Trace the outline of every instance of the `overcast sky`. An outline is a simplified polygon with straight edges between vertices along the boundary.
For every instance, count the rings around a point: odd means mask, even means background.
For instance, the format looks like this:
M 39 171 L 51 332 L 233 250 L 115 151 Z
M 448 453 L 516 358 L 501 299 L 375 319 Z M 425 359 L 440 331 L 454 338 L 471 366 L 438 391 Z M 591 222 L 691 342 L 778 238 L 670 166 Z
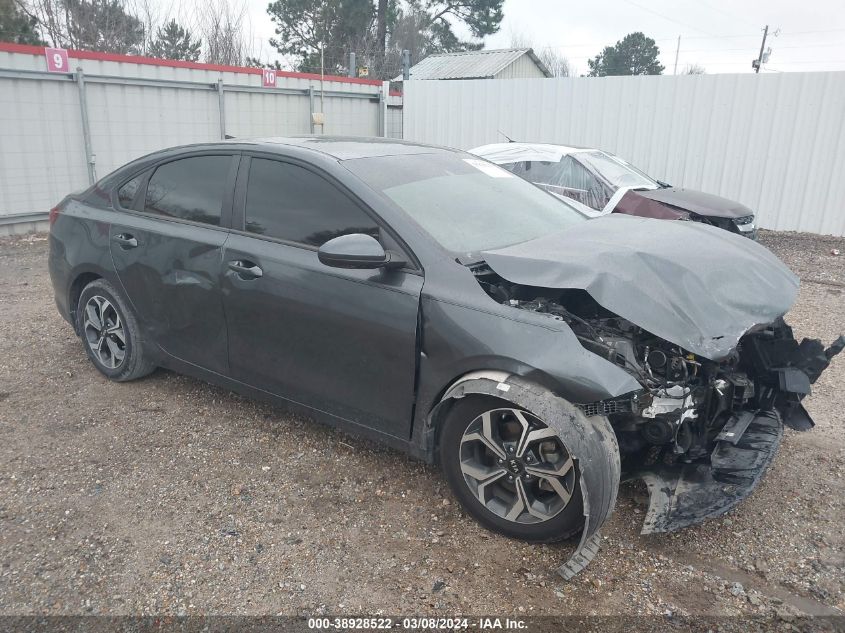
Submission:
M 678 71 L 688 64 L 702 65 L 708 73 L 752 73 L 751 61 L 759 52 L 763 27 L 769 23 L 771 33 L 766 45 L 773 49 L 769 62 L 764 68 L 766 72 L 845 70 L 845 0 L 591 0 L 587 1 L 547 0 L 504 0 L 504 21 L 498 33 L 485 39 L 485 48 L 505 48 L 510 46 L 512 33 L 517 32 L 528 36 L 537 48 L 553 47 L 567 57 L 578 74 L 587 72 L 587 60 L 628 33 L 638 30 L 655 39 L 661 51 L 661 61 L 669 74 L 673 73 L 677 38 L 681 35 Z M 261 58 L 274 60 L 277 56 L 266 41 L 273 36 L 273 25 L 266 13 L 267 0 L 247 0 L 251 25 L 255 38 L 263 44 Z

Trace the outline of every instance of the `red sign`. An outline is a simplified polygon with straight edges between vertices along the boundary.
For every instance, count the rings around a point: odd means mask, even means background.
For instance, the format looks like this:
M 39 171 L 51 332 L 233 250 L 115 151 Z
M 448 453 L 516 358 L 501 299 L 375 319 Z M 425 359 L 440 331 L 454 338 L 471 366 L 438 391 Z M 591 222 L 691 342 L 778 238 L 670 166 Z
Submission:
M 68 54 L 67 50 L 56 48 L 45 48 L 45 52 L 48 71 L 66 73 L 70 72 Z
M 276 71 L 271 69 L 264 69 L 262 73 L 262 87 L 276 87 Z

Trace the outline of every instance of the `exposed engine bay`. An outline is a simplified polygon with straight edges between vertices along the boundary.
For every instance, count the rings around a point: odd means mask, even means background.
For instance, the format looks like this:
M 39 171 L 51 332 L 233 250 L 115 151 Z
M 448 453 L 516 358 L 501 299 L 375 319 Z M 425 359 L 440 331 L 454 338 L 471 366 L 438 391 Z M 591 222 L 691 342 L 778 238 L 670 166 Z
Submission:
M 618 439 L 624 473 L 629 478 L 643 477 L 650 489 L 651 502 L 643 533 L 672 531 L 725 512 L 749 494 L 777 450 L 782 433 L 782 422 L 801 431 L 814 426 L 801 401 L 832 358 L 845 347 L 845 336 L 826 349 L 819 340 L 805 339 L 799 344 L 782 318 L 747 331 L 730 353 L 716 361 L 704 358 L 656 336 L 599 305 L 585 290 L 536 288 L 512 283 L 503 279 L 484 263 L 469 266 L 479 283 L 493 300 L 516 309 L 543 314 L 566 323 L 585 349 L 621 367 L 640 383 L 642 390 L 608 400 L 577 404 L 587 416 L 602 415 L 609 419 Z

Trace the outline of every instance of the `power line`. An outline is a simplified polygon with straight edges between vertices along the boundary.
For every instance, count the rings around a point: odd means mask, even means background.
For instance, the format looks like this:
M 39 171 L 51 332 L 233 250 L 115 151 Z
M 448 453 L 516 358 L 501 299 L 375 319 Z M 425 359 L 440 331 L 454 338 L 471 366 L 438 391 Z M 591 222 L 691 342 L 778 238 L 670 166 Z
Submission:
M 727 16 L 739 21 L 744 22 L 749 25 L 754 26 L 751 22 L 746 19 L 731 13 L 722 9 L 709 4 L 703 0 L 695 0 L 695 4 L 710 8 L 710 10 L 719 12 Z
M 688 28 L 710 35 L 713 35 L 705 30 L 700 28 L 677 20 L 659 12 L 639 4 L 631 0 L 626 0 L 624 1 L 640 9 L 658 16 L 664 19 Z
M 734 35 L 710 35 L 706 36 L 696 35 L 684 35 L 684 39 L 725 39 L 760 38 L 759 32 L 754 34 Z M 804 31 L 780 31 L 779 37 L 799 35 L 820 34 L 828 33 L 845 32 L 845 28 L 841 29 L 812 30 Z M 675 38 L 664 38 L 664 40 L 672 40 Z
M 760 36 L 758 32 L 754 34 L 732 35 L 723 34 L 723 35 L 702 36 L 690 35 L 684 35 L 685 39 L 702 39 L 706 40 L 713 39 L 747 39 L 752 38 L 756 39 Z
M 704 52 L 708 53 L 729 52 L 746 52 L 756 48 L 756 44 L 747 47 L 733 48 L 682 49 L 681 54 Z M 796 45 L 777 45 L 776 50 L 791 49 L 817 48 L 845 46 L 844 42 L 819 43 Z M 597 49 L 596 43 L 588 44 L 565 44 L 533 47 L 537 50 L 564 50 L 579 48 L 590 48 Z M 723 35 L 701 36 L 684 36 L 684 39 L 706 40 L 715 39 L 760 38 L 759 33 L 751 35 Z M 781 32 L 780 36 L 833 33 L 834 32 L 845 32 L 845 29 L 829 29 L 823 30 L 792 32 Z M 593 55 L 582 55 L 578 56 L 566 55 L 569 60 L 592 59 Z M 656 38 L 654 42 L 675 42 L 677 38 Z M 597 47 L 601 49 L 601 44 Z
M 779 61 L 777 62 L 779 65 L 804 64 L 816 64 L 839 63 L 845 63 L 845 59 L 823 59 L 821 60 L 809 60 L 787 61 Z
M 845 42 L 840 43 L 814 44 L 785 46 L 779 45 L 774 46 L 774 50 L 791 49 L 800 49 L 824 47 L 839 46 L 845 47 Z M 716 49 L 712 48 L 704 49 L 682 49 L 682 52 L 727 52 L 748 51 L 750 47 L 745 47 L 741 48 L 722 48 Z
M 736 35 L 726 35 L 693 36 L 682 34 L 684 39 L 710 40 L 717 39 L 748 39 L 752 38 L 756 40 L 761 36 L 758 32 L 754 34 Z M 595 41 L 591 43 L 567 44 L 561 44 L 542 46 L 535 46 L 533 50 L 539 50 L 563 48 L 595 48 L 597 45 Z M 839 30 L 830 30 L 826 31 L 812 31 L 796 32 L 790 33 L 781 31 L 779 37 L 802 34 L 813 34 L 833 32 Z M 677 36 L 673 37 L 657 38 L 651 38 L 656 42 L 676 42 Z M 834 46 L 838 43 L 830 43 L 823 46 Z M 817 45 L 809 44 L 805 46 L 815 46 Z M 784 48 L 782 45 L 777 48 Z M 803 47 L 799 45 L 795 48 Z M 845 32 L 845 29 L 840 30 Z
M 799 31 L 787 32 L 781 31 L 779 36 L 789 35 L 810 34 L 826 33 L 835 32 L 845 32 L 845 28 L 839 28 L 837 29 L 816 30 L 804 31 Z
M 563 48 L 596 48 L 598 44 L 595 42 L 585 44 L 566 44 L 542 46 L 537 46 L 531 47 L 535 50 L 543 50 Z M 664 38 L 660 39 L 655 39 L 654 42 L 669 41 L 673 41 L 677 38 Z M 598 45 L 600 47 L 602 45 Z
M 809 60 L 787 61 L 777 61 L 778 65 L 805 64 L 817 64 L 840 63 L 845 63 L 845 59 L 823 59 L 819 60 Z M 712 65 L 716 66 L 725 65 L 747 65 L 748 61 L 719 61 L 713 60 L 709 61 L 705 60 L 695 60 L 702 65 Z
M 681 54 L 701 52 L 713 53 L 718 52 L 746 52 L 754 50 L 755 45 L 750 45 L 746 47 L 736 48 L 716 48 L 714 47 L 708 48 L 691 49 L 681 48 Z M 798 49 L 845 46 L 845 42 L 839 43 L 828 43 L 797 45 L 778 45 L 772 48 L 776 50 L 791 49 Z M 575 48 L 575 46 L 561 45 L 558 46 L 534 47 L 534 50 L 559 49 Z M 567 58 L 575 59 L 584 58 L 591 58 L 594 56 L 574 56 L 566 55 Z M 595 44 L 588 46 L 595 49 Z

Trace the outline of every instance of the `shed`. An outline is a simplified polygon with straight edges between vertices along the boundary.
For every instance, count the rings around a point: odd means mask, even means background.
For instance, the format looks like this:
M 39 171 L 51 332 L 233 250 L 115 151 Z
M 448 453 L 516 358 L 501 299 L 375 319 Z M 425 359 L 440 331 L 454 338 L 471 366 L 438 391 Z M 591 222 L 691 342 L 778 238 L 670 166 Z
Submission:
M 551 73 L 530 47 L 509 49 L 469 51 L 450 53 L 431 54 L 410 68 L 410 80 L 490 79 L 537 78 L 552 77 Z M 393 81 L 402 81 L 401 75 Z

